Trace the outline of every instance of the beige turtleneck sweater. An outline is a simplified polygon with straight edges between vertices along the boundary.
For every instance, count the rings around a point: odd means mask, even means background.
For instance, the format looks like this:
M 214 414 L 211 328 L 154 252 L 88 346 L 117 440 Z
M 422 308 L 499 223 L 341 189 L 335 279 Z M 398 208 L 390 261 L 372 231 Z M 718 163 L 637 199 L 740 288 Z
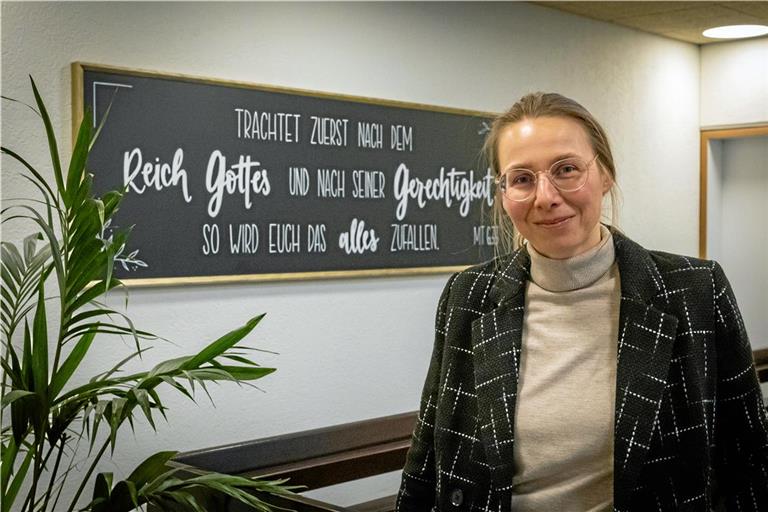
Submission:
M 601 224 L 601 241 L 597 246 L 577 256 L 563 260 L 549 259 L 528 246 L 531 259 L 531 279 L 526 290 L 521 362 L 515 424 L 513 510 L 520 512 L 537 511 L 596 512 L 613 510 L 613 447 L 617 342 L 620 299 L 620 282 L 611 233 Z

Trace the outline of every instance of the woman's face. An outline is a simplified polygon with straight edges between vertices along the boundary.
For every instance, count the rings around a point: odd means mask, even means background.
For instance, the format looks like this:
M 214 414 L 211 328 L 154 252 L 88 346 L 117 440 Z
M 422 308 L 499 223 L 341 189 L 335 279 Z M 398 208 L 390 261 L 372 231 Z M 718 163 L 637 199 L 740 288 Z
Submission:
M 502 195 L 503 207 L 517 229 L 539 253 L 554 259 L 563 259 L 582 253 L 600 242 L 599 222 L 603 195 L 610 189 L 611 181 L 596 161 L 590 165 L 586 183 L 581 189 L 570 192 L 560 192 L 543 174 L 539 174 L 534 195 L 525 201 L 515 202 Z M 578 157 L 589 163 L 595 154 L 586 132 L 579 122 L 567 117 L 540 117 L 520 121 L 507 126 L 501 132 L 497 146 L 500 171 L 512 168 L 526 168 L 537 172 L 549 169 L 553 163 L 568 157 Z

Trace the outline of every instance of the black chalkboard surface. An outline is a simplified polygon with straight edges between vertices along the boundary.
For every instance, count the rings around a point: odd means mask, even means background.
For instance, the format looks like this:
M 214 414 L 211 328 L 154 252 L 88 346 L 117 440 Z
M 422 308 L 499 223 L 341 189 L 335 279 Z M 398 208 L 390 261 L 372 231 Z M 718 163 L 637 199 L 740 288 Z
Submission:
M 74 120 L 81 120 L 86 107 L 97 122 L 111 104 L 108 119 L 90 155 L 89 170 L 94 173 L 97 192 L 128 187 L 128 192 L 111 227 L 136 225 L 114 273 L 128 284 L 284 279 L 386 274 L 445 272 L 492 258 L 497 232 L 489 226 L 494 187 L 489 169 L 482 163 L 480 149 L 493 114 L 404 103 L 75 63 L 72 67 Z

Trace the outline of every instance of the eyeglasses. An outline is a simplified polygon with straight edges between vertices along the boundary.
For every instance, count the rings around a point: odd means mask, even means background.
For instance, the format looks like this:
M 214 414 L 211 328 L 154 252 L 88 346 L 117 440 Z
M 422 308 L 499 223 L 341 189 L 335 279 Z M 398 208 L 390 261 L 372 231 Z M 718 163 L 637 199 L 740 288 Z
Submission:
M 544 173 L 554 187 L 562 192 L 573 192 L 582 188 L 586 183 L 590 166 L 597 160 L 597 154 L 588 162 L 578 157 L 568 158 L 555 162 L 549 169 L 537 172 L 523 168 L 514 168 L 503 171 L 500 176 L 495 179 L 496 184 L 507 198 L 513 201 L 525 201 L 531 198 L 537 189 L 538 174 Z

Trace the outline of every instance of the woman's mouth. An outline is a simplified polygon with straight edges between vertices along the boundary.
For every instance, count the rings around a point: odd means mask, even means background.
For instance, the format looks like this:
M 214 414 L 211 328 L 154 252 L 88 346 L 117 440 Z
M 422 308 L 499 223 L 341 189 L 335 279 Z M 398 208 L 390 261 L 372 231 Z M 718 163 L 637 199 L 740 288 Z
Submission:
M 568 217 L 562 217 L 550 220 L 543 221 L 537 222 L 538 225 L 543 227 L 550 228 L 554 228 L 559 227 L 567 223 L 573 216 Z

